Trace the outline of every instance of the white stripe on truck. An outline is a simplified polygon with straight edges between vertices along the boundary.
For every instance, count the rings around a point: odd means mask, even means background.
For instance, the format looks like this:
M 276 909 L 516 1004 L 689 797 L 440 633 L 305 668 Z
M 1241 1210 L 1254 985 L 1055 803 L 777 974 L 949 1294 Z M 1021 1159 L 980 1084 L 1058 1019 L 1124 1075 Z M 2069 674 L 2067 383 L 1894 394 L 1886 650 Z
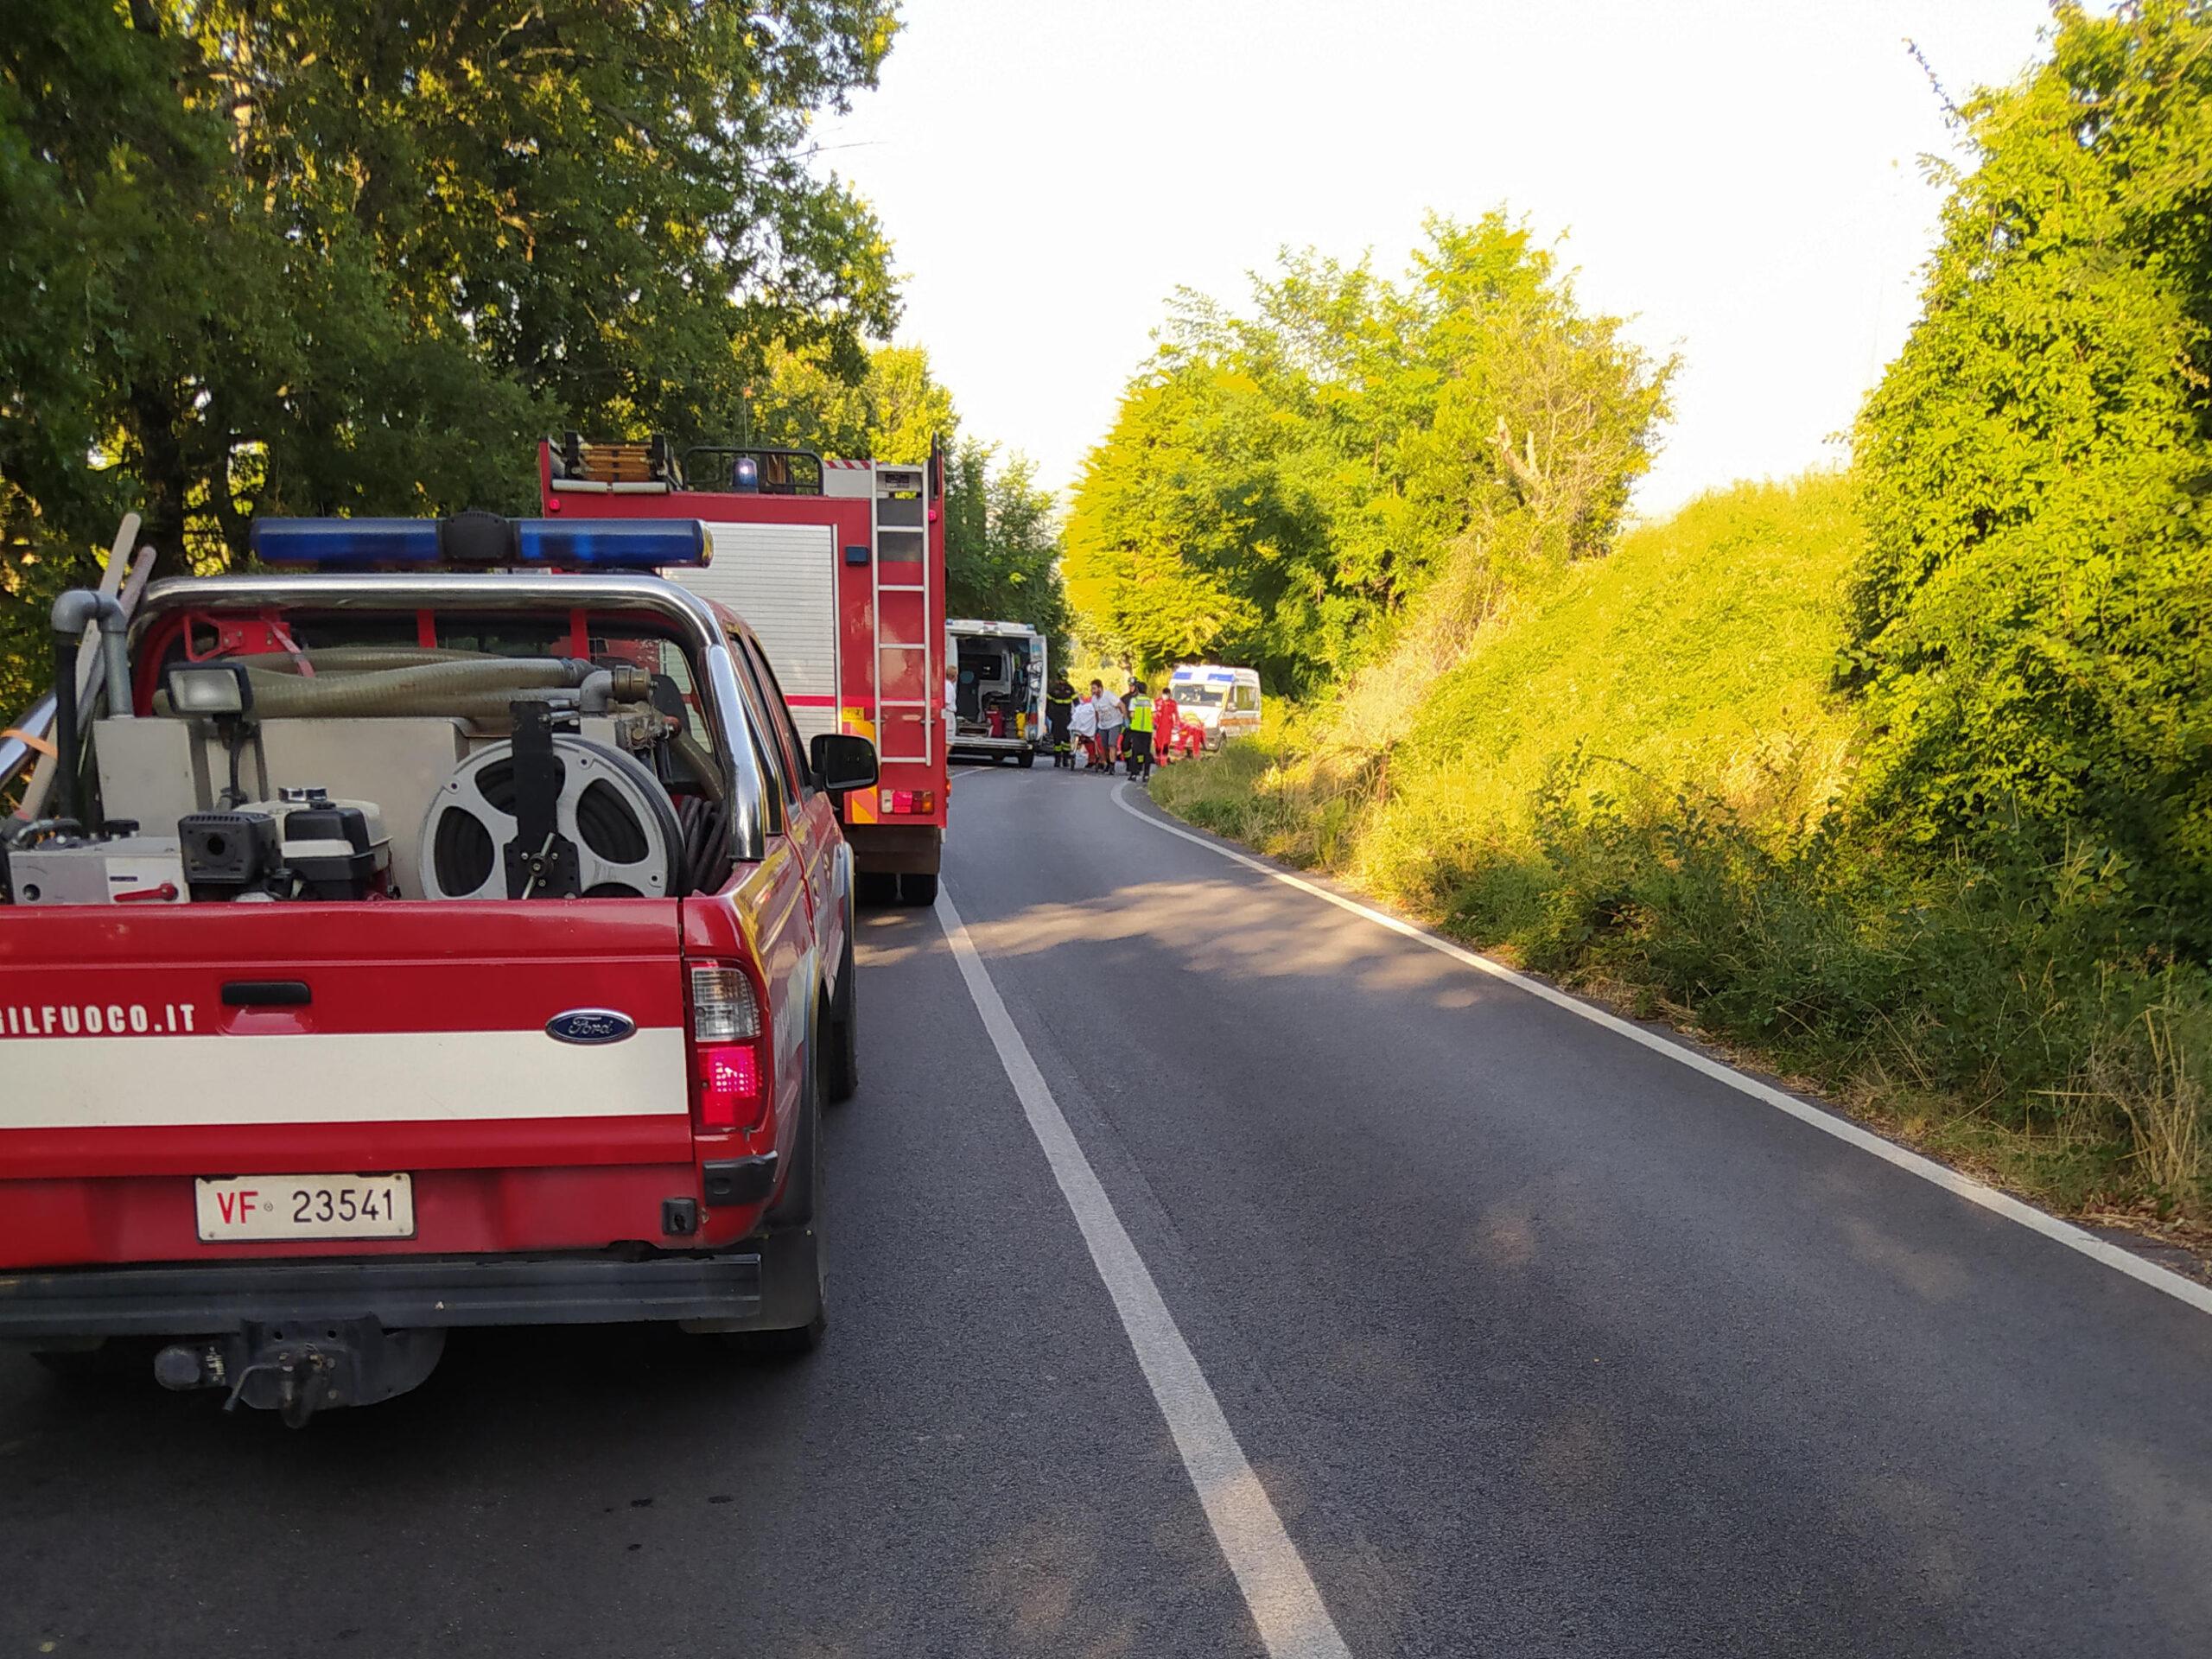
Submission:
M 619 1043 L 566 1045 L 537 1030 L 379 1033 L 94 1037 L 0 1039 L 0 1130 L 686 1116 L 689 1110 L 684 1035 L 679 1027 L 646 1027 Z

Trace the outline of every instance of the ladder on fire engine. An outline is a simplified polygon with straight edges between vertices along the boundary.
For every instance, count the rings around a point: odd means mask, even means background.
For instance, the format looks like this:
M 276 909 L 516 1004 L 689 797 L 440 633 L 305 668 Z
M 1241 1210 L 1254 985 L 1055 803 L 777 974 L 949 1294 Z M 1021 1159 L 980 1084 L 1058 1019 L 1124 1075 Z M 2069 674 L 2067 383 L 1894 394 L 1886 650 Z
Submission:
M 880 760 L 933 763 L 938 721 L 930 718 L 930 642 L 932 627 L 941 626 L 931 614 L 928 549 L 927 468 L 878 466 L 875 469 L 871 507 L 875 552 L 871 562 L 873 615 L 876 626 L 874 730 Z M 886 594 L 918 594 L 922 638 L 918 640 L 892 639 L 884 620 L 883 600 Z M 902 652 L 918 655 L 920 698 L 887 698 L 883 692 L 899 668 L 913 670 L 913 659 L 900 660 Z M 918 753 L 903 732 L 895 748 L 885 714 L 898 710 L 914 710 L 919 737 Z M 893 562 L 911 563 L 921 576 L 918 584 L 885 581 L 885 564 Z

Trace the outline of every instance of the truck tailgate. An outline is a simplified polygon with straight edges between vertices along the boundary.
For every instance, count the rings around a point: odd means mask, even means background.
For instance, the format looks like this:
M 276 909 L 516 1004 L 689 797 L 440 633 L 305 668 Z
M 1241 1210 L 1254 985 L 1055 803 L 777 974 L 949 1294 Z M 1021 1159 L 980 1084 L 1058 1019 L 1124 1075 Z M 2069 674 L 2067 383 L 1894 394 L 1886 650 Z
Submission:
M 658 1238 L 660 1198 L 691 1190 L 691 1141 L 678 907 L 671 901 L 606 899 L 585 902 L 232 905 L 18 910 L 0 913 L 0 1268 L 296 1255 L 576 1249 Z M 410 1177 L 414 1224 L 408 1237 L 202 1238 L 196 1183 L 201 1178 L 394 1173 Z M 562 1022 L 575 1042 L 548 1031 L 559 1015 L 597 1009 L 620 1018 Z

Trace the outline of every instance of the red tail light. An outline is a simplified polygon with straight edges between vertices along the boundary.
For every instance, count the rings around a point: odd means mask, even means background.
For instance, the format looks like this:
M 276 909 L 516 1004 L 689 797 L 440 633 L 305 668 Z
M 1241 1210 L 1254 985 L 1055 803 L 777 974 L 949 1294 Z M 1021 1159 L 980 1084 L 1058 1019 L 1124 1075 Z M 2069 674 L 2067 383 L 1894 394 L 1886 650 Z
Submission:
M 697 1127 L 702 1131 L 722 1132 L 755 1128 L 761 1120 L 767 1097 L 760 1050 L 760 1024 L 759 999 L 748 975 L 734 964 L 694 966 L 690 972 L 692 1030 L 695 1060 L 693 1098 Z
M 753 1044 L 701 1045 L 697 1050 L 696 1103 L 699 1128 L 714 1132 L 753 1128 L 760 1119 L 762 1101 L 756 1049 Z

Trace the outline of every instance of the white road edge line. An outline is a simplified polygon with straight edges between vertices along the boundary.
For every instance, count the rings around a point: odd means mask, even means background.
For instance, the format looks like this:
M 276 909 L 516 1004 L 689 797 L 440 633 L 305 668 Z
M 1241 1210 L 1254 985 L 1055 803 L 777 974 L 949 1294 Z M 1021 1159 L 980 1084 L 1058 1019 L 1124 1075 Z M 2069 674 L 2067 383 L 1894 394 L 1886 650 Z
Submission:
M 1162 821 L 1128 802 L 1128 784 L 1122 784 L 1114 793 L 1115 804 L 1142 823 L 1198 846 L 1407 938 L 1750 1096 L 1819 1130 L 2201 1311 L 2212 1314 L 2212 1287 L 2162 1267 L 1998 1190 L 1680 1044 L 1660 1036 L 1424 929 L 1327 889 L 1199 834 Z
M 1205 1376 L 1014 1024 L 948 893 L 940 887 L 936 913 L 977 1010 L 1107 1289 L 1224 1556 L 1236 1578 L 1270 1659 L 1349 1659 L 1349 1650 L 1264 1487 L 1251 1466 Z

